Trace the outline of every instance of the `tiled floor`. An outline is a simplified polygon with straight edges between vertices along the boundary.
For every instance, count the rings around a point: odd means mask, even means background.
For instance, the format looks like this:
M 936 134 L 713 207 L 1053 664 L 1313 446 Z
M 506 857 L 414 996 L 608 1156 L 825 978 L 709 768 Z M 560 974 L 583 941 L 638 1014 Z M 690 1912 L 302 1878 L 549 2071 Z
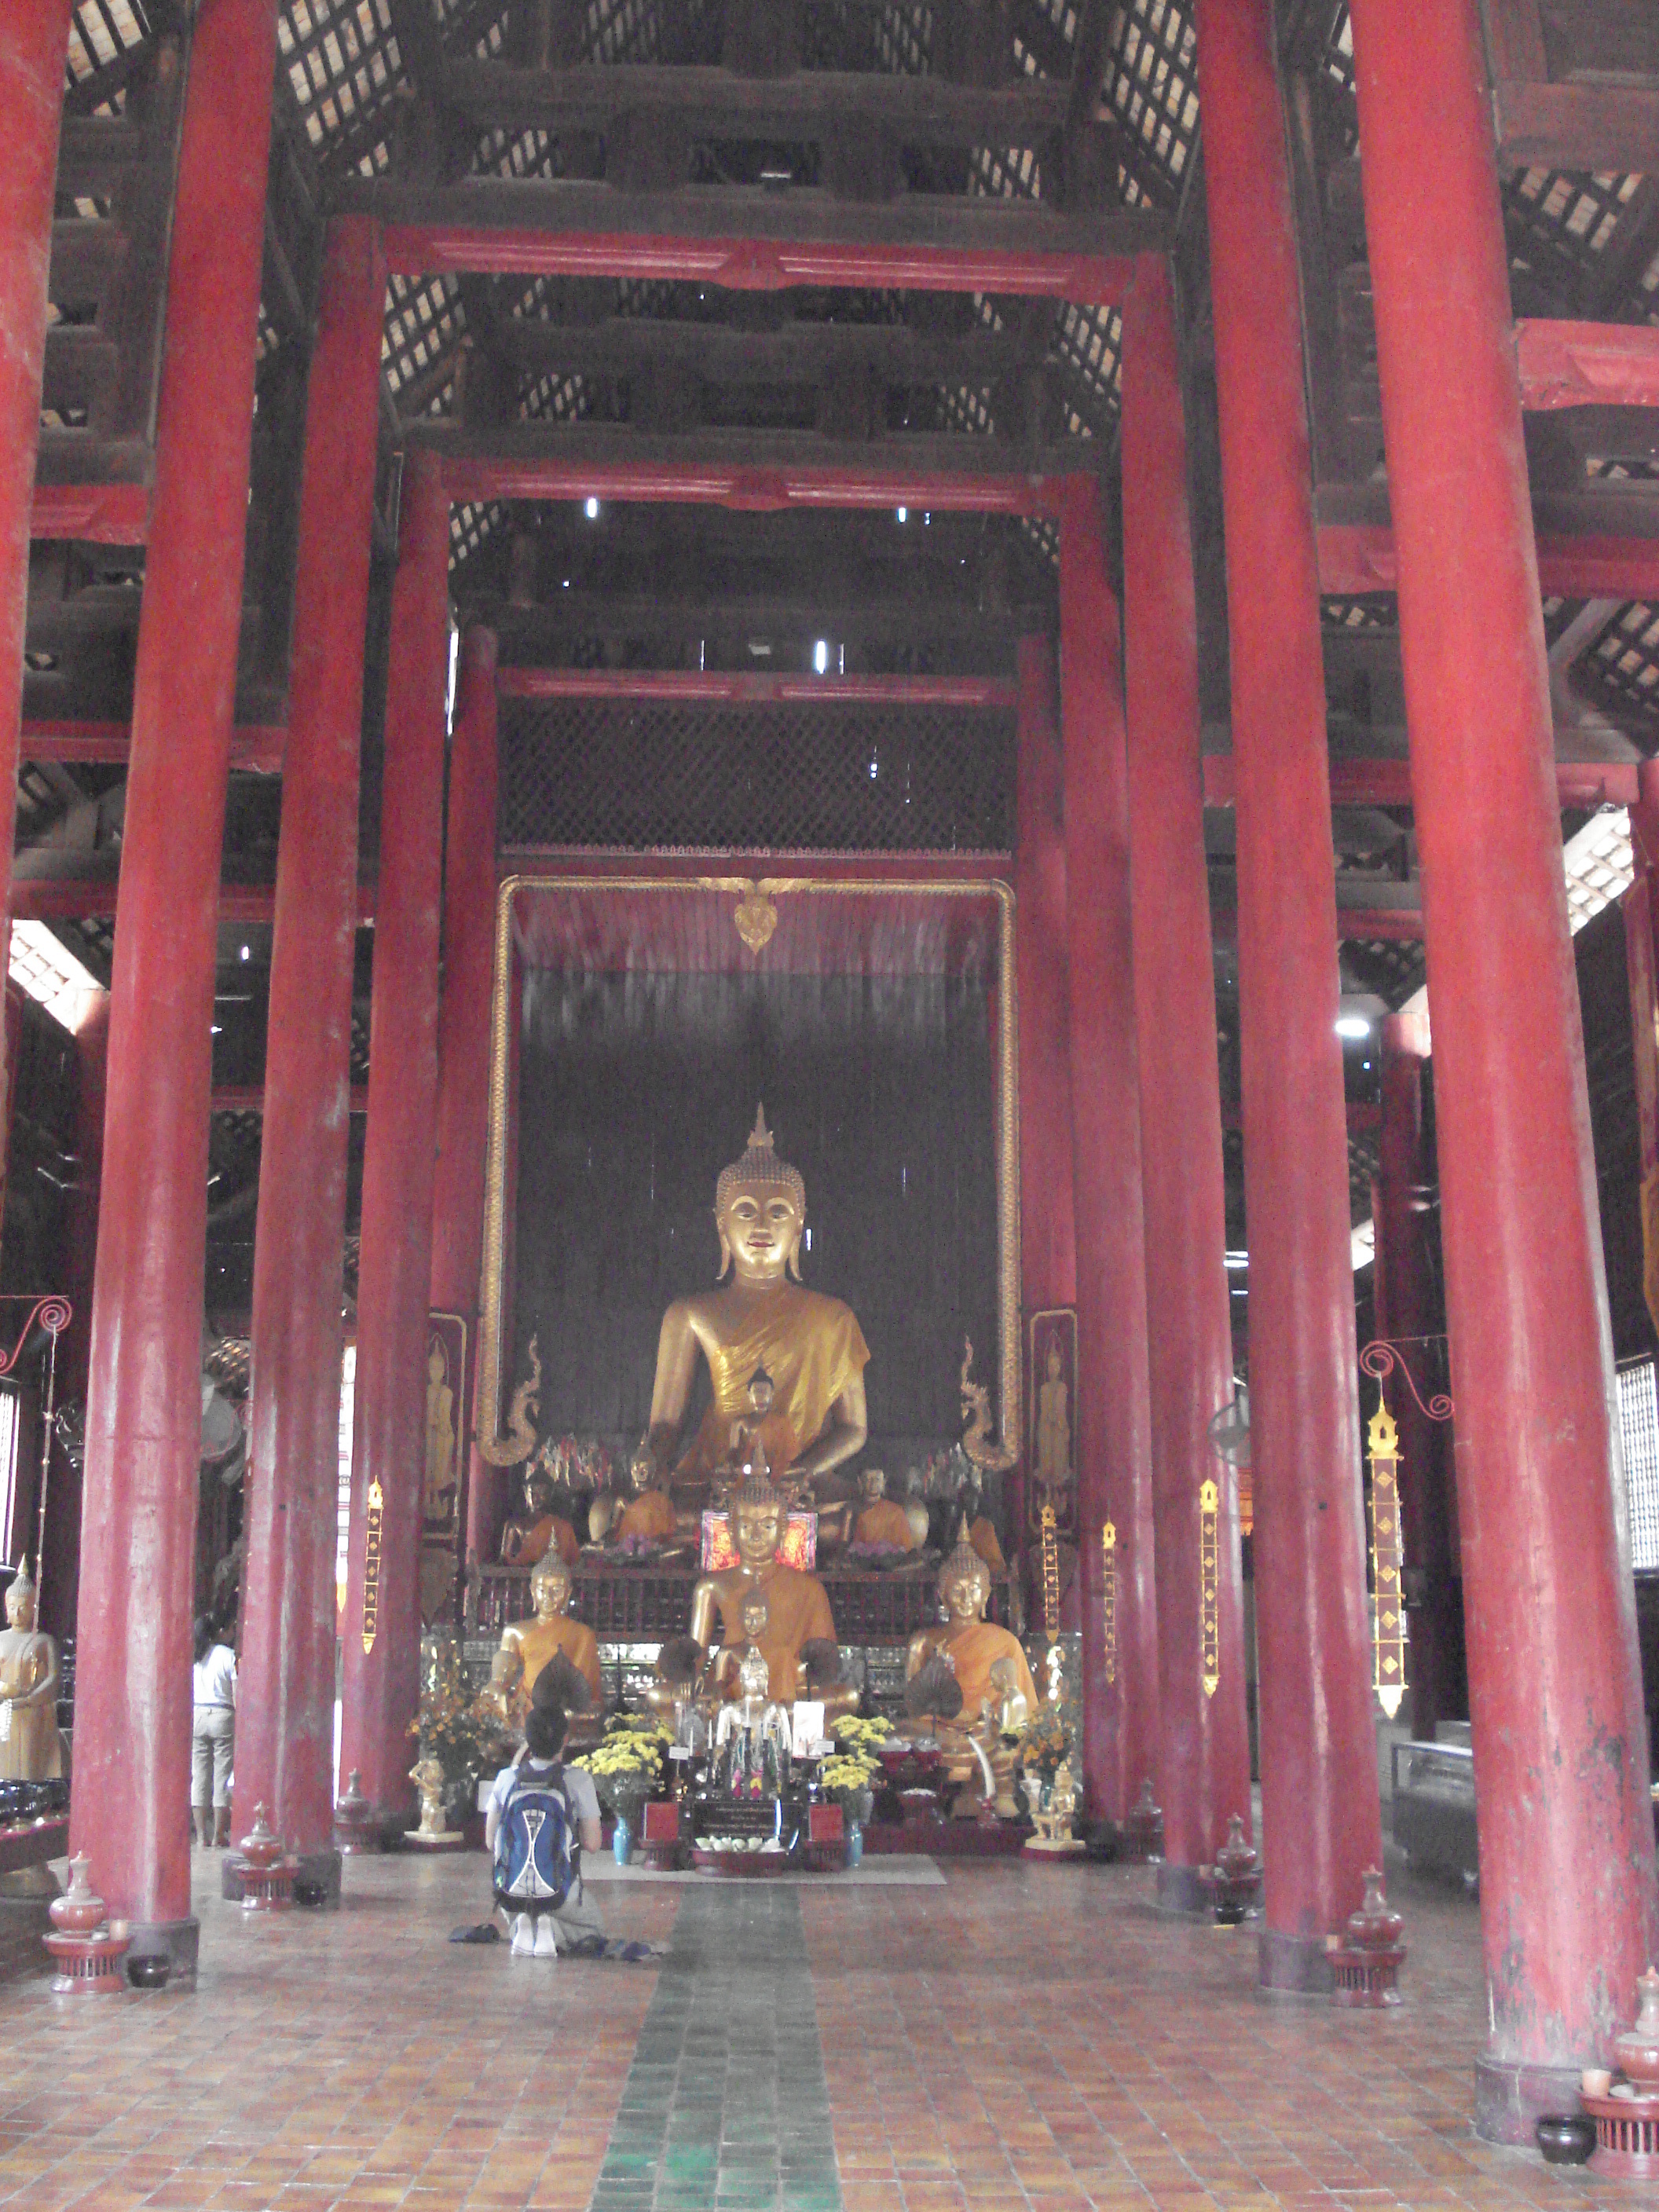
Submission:
M 1205 2212 L 1207 2207 L 1597 2208 L 1659 2204 L 1659 2189 L 1607 2184 L 1474 2142 L 1468 2122 L 1481 2005 L 1474 1909 L 1439 1891 L 1396 1883 L 1408 1920 L 1407 2004 L 1389 2016 L 1261 2002 L 1254 1995 L 1252 1936 L 1169 1923 L 1151 1912 L 1144 1871 L 961 1864 L 937 1887 L 606 1885 L 600 1895 L 611 1929 L 671 1944 L 664 1967 L 523 1960 L 443 1941 L 483 1908 L 483 1862 L 354 1861 L 341 1913 L 249 1925 L 216 1895 L 216 1860 L 198 1886 L 204 1970 L 198 1995 L 54 2002 L 41 1984 L 10 1985 L 0 2016 L 0 2205 L 37 2208 L 236 2208 L 236 2212 L 504 2212 L 524 2206 L 555 2212 L 940 2212 L 967 2207 Z

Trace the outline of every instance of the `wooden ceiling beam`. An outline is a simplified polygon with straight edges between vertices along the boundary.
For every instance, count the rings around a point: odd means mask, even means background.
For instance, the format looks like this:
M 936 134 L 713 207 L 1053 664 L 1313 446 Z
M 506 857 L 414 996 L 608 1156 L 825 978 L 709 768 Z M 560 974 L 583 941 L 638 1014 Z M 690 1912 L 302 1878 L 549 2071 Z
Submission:
M 390 178 L 349 177 L 336 187 L 336 210 L 373 214 L 383 221 L 390 270 L 406 276 L 467 273 L 653 279 L 713 284 L 741 290 L 862 287 L 1034 295 L 1118 306 L 1131 285 L 1134 255 L 1167 251 L 1174 235 L 1168 218 L 1144 207 L 1071 214 L 1039 203 L 981 196 L 914 195 L 887 204 L 840 203 L 817 190 L 711 186 L 635 192 L 585 179 L 471 179 L 456 185 L 428 186 Z
M 1521 319 L 1515 325 L 1523 409 L 1536 411 L 1597 407 L 1659 408 L 1659 325 L 1574 322 Z
M 1409 761 L 1401 757 L 1361 757 L 1334 756 L 1329 763 L 1332 806 L 1409 809 L 1413 805 Z M 1589 810 L 1605 805 L 1630 806 L 1638 799 L 1637 763 L 1558 761 L 1555 772 L 1560 807 Z M 1203 761 L 1204 804 L 1211 807 L 1232 807 L 1237 801 L 1234 765 L 1231 755 L 1207 755 Z
M 1659 537 L 1540 532 L 1537 541 L 1540 585 L 1552 597 L 1659 599 Z M 1385 522 L 1327 521 L 1321 524 L 1318 533 L 1322 592 L 1340 597 L 1397 591 L 1398 570 L 1391 526 Z
M 936 596 L 908 598 L 898 594 L 790 596 L 592 592 L 573 588 L 532 607 L 514 607 L 501 599 L 484 598 L 465 603 L 466 616 L 496 629 L 503 663 L 530 663 L 585 640 L 684 644 L 708 640 L 742 647 L 750 639 L 778 646 L 792 639 L 873 645 L 1008 650 L 1020 637 L 1052 632 L 1054 611 L 1039 604 L 985 611 L 967 601 L 943 602 Z
M 522 368 L 588 374 L 629 375 L 659 364 L 672 363 L 718 386 L 817 382 L 838 368 L 867 369 L 895 385 L 983 385 L 1041 362 L 1048 355 L 1046 342 L 1033 347 L 1018 330 L 980 327 L 954 337 L 933 334 L 902 324 L 854 325 L 794 319 L 775 331 L 755 331 L 730 325 L 616 315 L 588 325 L 520 317 L 500 319 L 494 340 L 502 356 Z
M 1540 167 L 1568 172 L 1649 173 L 1659 169 L 1659 84 L 1543 83 L 1501 80 L 1493 87 L 1500 167 L 1507 171 Z

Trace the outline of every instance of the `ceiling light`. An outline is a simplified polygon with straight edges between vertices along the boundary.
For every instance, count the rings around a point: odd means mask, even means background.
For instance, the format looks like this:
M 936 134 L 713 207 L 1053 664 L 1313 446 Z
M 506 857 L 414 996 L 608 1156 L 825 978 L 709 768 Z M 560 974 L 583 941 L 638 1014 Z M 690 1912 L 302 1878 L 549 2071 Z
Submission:
M 1340 1037 L 1348 1040 L 1364 1039 L 1370 1035 L 1371 1023 L 1365 1016 L 1352 1014 L 1340 1016 L 1335 1024 L 1335 1031 Z
M 1224 1256 L 1225 1268 L 1231 1270 L 1241 1270 L 1248 1267 L 1248 1253 L 1243 1251 L 1227 1251 Z
M 829 649 L 826 640 L 818 640 L 814 646 L 813 664 L 816 673 L 821 675 L 827 673 Z
M 242 962 L 246 963 L 249 961 L 251 955 L 249 945 L 244 944 L 240 950 L 240 957 Z
M 908 508 L 902 506 L 896 509 L 896 520 L 902 525 L 907 522 L 908 517 Z
M 591 521 L 598 519 L 599 512 L 599 503 L 597 498 L 590 496 L 585 501 L 585 515 Z

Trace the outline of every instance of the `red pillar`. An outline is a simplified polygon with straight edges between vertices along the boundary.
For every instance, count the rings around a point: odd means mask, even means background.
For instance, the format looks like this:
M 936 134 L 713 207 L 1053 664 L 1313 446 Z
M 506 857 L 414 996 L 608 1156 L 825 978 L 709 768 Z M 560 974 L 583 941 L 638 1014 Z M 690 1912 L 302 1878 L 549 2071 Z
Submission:
M 1077 1432 L 1085 1776 L 1091 1811 L 1121 1821 L 1157 1762 L 1158 1686 L 1139 1122 L 1131 936 L 1128 809 L 1117 609 L 1106 579 L 1097 490 L 1091 478 L 1069 480 L 1061 524 L 1060 611 L 1073 1133 L 1079 1336 Z M 1115 1679 L 1109 1680 L 1103 1642 L 1101 1529 L 1109 1519 L 1115 1528 Z
M 247 1547 L 235 1765 L 236 1833 L 250 1826 L 260 1802 L 288 1848 L 313 1861 L 313 1876 L 338 1883 L 332 1844 L 336 1528 L 352 979 L 356 942 L 359 763 L 386 269 L 375 223 L 356 216 L 330 223 L 309 379 L 294 611 L 294 644 L 277 870 L 252 1303 L 252 1372 L 246 1524 Z
M 1607 2063 L 1612 2031 L 1633 2011 L 1635 1978 L 1659 1942 L 1649 1778 L 1626 1516 L 1615 1498 L 1619 1436 L 1577 995 L 1565 900 L 1547 663 L 1489 97 L 1476 0 L 1402 12 L 1367 0 L 1353 8 L 1367 219 L 1395 534 L 1415 817 L 1421 847 L 1436 1053 L 1437 1122 L 1478 1802 L 1491 2037 L 1477 2069 L 1477 2129 L 1500 2140 L 1529 2140 L 1534 2116 L 1570 2093 L 1580 2065 Z
M 437 1068 L 439 955 L 448 641 L 448 509 L 435 459 L 416 454 L 404 462 L 398 566 L 393 590 L 371 1023 L 368 1118 L 363 1177 L 349 1551 L 344 1624 L 341 1771 L 359 1770 L 364 1792 L 384 1817 L 401 1814 L 411 1804 L 410 1725 L 418 1703 L 420 1553 Z M 380 1492 L 377 1617 L 370 1649 L 365 1649 L 365 1588 L 373 1492 Z
M 1374 1293 L 1376 1334 L 1401 1343 L 1401 1354 L 1425 1395 L 1433 1379 L 1423 1357 L 1431 1304 L 1423 1222 L 1431 1195 L 1423 1121 L 1423 1073 L 1431 1049 L 1427 1015 L 1397 1012 L 1384 1018 L 1381 1032 L 1382 1121 L 1376 1182 Z M 1446 1711 L 1455 1639 L 1454 1571 L 1441 1437 L 1410 1389 L 1391 1389 L 1388 1401 L 1400 1426 L 1401 1534 L 1408 1581 L 1409 1675 L 1413 1735 L 1433 1741 L 1437 1721 Z M 1419 1603 L 1410 1595 L 1418 1572 L 1425 1578 Z
M 110 1006 L 109 994 L 101 993 L 76 1031 L 76 1169 L 66 1210 L 63 1287 L 74 1310 L 74 1318 L 60 1345 L 57 1388 L 58 1405 L 86 1404 L 102 1161 Z M 41 1579 L 41 1623 L 45 1630 L 60 1639 L 76 1634 L 82 1516 L 82 1474 L 72 1468 L 63 1449 L 53 1447 Z
M 1128 779 L 1136 1024 L 1139 1074 L 1160 1674 L 1158 1796 L 1164 1816 L 1165 1858 L 1158 1876 L 1160 1901 L 1186 1910 L 1208 1905 L 1196 1871 L 1214 1863 L 1233 1813 L 1252 1826 L 1237 1476 L 1211 1448 L 1206 1424 L 1233 1395 L 1212 946 L 1204 842 L 1195 600 L 1187 492 L 1185 436 L 1171 281 L 1166 261 L 1143 257 L 1126 311 L 1121 432 Z M 1218 1485 L 1217 1676 L 1206 1690 L 1200 1486 L 1208 1479 Z
M 1370 1697 L 1345 1103 L 1337 1020 L 1339 995 L 1325 697 L 1294 230 L 1269 0 L 1203 0 L 1198 17 L 1225 516 L 1235 763 L 1257 1632 L 1266 1906 L 1259 1969 L 1266 1986 L 1328 1987 L 1324 1941 L 1361 1902 L 1363 1868 L 1380 1862 L 1380 1808 Z
M 76 1768 L 97 1785 L 75 1791 L 70 1831 L 112 1913 L 135 1924 L 135 1948 L 172 1951 L 180 1975 L 194 1973 L 197 1927 L 190 1914 L 189 1759 L 192 1581 L 201 1420 L 200 1376 L 212 1014 L 222 837 L 239 634 L 276 18 L 273 0 L 218 0 L 195 15 L 178 173 L 151 521 L 139 633 L 115 944 L 104 1160 L 89 1391 L 77 1655 Z
M 1018 647 L 1017 830 L 1015 864 L 1017 973 L 1019 1009 L 1018 1068 L 1022 1305 L 1029 1344 L 1030 1316 L 1043 1310 L 1076 1305 L 1076 1272 L 1073 1206 L 1063 781 L 1054 647 L 1046 637 L 1022 638 Z M 1018 1481 L 1012 1495 L 1015 1542 L 1025 1549 L 1024 1483 Z M 1041 1376 L 1027 1374 L 1028 1433 Z
M 434 1194 L 431 1299 L 434 1309 L 465 1314 L 476 1346 L 482 1267 L 496 897 L 497 751 L 495 634 L 473 626 L 461 638 L 451 749 L 443 909 L 443 989 L 440 1018 L 437 1164 Z M 489 1560 L 499 1538 L 502 1475 L 472 1450 L 469 1454 L 465 1527 L 468 1553 Z
M 10 0 L 0 14 L 0 951 L 7 940 L 21 710 L 31 520 L 39 437 L 54 194 L 71 0 Z M 0 1164 L 3 1164 L 9 1132 L 0 1126 Z M 0 1025 L 0 1057 L 6 1048 Z M 0 1058 L 0 1092 L 5 1089 Z

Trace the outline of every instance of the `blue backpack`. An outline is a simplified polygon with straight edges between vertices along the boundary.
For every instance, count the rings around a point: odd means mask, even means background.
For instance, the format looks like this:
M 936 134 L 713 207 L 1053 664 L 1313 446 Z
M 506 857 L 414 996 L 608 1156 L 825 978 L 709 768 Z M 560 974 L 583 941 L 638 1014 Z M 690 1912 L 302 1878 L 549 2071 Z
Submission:
M 556 1765 L 542 1776 L 528 1776 L 521 1766 L 517 1771 L 497 1829 L 494 1856 L 494 1884 L 498 1895 L 528 1907 L 556 1910 L 562 1906 L 579 1878 L 577 1862 L 580 1847 L 574 1838 L 572 1809 L 562 1785 L 563 1766 Z

